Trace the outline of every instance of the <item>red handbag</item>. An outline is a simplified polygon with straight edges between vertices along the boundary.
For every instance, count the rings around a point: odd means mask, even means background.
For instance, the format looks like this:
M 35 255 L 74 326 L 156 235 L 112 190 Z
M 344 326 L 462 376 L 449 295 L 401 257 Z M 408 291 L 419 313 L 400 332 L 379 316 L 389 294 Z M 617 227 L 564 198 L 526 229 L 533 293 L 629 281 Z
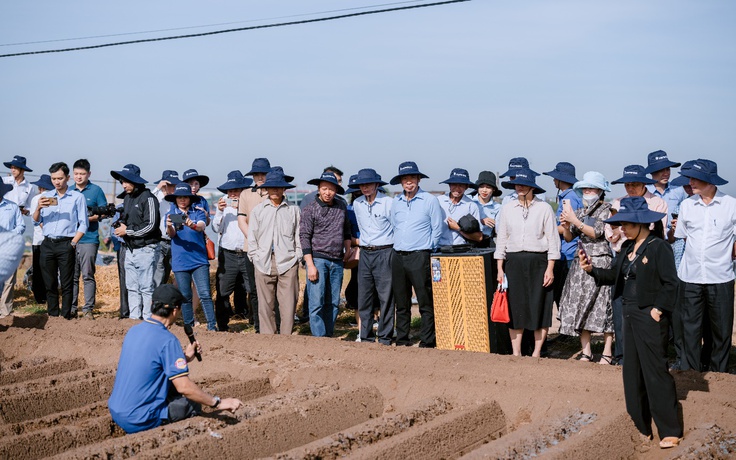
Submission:
M 205 242 L 207 253 L 208 260 L 212 260 L 216 259 L 215 245 L 213 241 L 205 234 Z
M 510 318 L 508 308 L 508 298 L 506 290 L 497 290 L 494 295 L 491 308 L 490 318 L 492 322 L 503 323 L 510 323 Z

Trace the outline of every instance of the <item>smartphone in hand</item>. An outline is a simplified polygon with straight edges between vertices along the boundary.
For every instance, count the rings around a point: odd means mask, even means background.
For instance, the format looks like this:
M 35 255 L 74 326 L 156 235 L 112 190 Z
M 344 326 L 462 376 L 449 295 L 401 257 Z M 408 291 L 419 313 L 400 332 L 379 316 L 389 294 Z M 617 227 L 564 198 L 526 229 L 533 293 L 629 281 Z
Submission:
M 48 200 L 49 206 L 58 206 L 58 197 L 48 197 Z
M 585 262 L 590 262 L 590 257 L 589 257 L 581 240 L 578 240 L 577 247 L 579 252 L 582 252 L 582 257 L 586 258 L 585 259 Z

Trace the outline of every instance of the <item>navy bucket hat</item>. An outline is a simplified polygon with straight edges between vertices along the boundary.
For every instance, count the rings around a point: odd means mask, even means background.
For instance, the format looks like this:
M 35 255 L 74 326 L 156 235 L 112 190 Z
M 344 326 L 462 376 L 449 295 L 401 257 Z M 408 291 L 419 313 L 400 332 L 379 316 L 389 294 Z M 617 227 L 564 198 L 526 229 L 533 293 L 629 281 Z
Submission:
M 657 182 L 647 177 L 646 176 L 645 168 L 640 165 L 629 165 L 624 168 L 622 177 L 618 179 L 611 182 L 611 184 L 639 183 L 648 184 L 654 184 Z
M 620 206 L 618 212 L 608 219 L 603 222 L 610 224 L 620 224 L 624 222 L 644 224 L 649 224 L 660 220 L 664 218 L 666 214 L 650 210 L 646 201 L 643 197 L 639 196 L 633 197 L 625 197 L 620 200 Z
M 33 182 L 31 182 L 32 185 L 36 185 L 37 187 L 41 187 L 47 190 L 54 190 L 55 188 L 52 182 L 49 174 L 42 174 L 37 181 Z
M 274 167 L 271 171 L 266 174 L 266 178 L 264 183 L 258 187 L 259 189 L 266 188 L 281 188 L 290 189 L 296 186 L 289 183 L 293 178 L 284 174 L 282 167 Z
M 357 174 L 350 176 L 348 183 L 348 187 L 345 192 L 347 194 L 355 193 L 360 191 L 360 190 L 355 182 L 356 182 L 357 178 Z
M 164 198 L 167 201 L 172 202 L 176 202 L 176 197 L 188 197 L 193 200 L 198 197 L 192 193 L 191 187 L 187 182 L 182 182 L 177 185 L 173 194 L 166 195 Z
M 140 169 L 137 165 L 133 164 L 126 164 L 121 171 L 111 171 L 110 173 L 112 177 L 119 181 L 124 181 L 139 185 L 144 185 L 148 182 L 140 176 Z
M 678 167 L 682 164 L 680 163 L 673 162 L 669 160 L 665 151 L 661 150 L 657 150 L 648 154 L 648 165 L 645 170 L 646 174 L 651 174 L 669 167 Z
M 343 187 L 339 183 L 334 173 L 329 171 L 325 171 L 327 172 L 323 172 L 319 178 L 316 178 L 306 182 L 311 185 L 319 186 L 321 182 L 327 182 L 331 183 L 337 187 L 337 193 L 342 195 L 346 192 Z
M 554 170 L 542 173 L 560 181 L 571 184 L 575 184 L 579 180 L 575 177 L 576 173 L 575 167 L 571 163 L 565 162 L 558 162 Z
M 471 181 L 468 171 L 464 169 L 460 168 L 456 168 L 451 171 L 449 178 L 445 180 L 440 182 L 446 184 L 456 184 L 467 185 L 475 190 L 476 186 L 475 183 Z
M 428 178 L 430 177 L 420 172 L 416 163 L 412 161 L 408 161 L 400 164 L 398 168 L 398 174 L 391 179 L 390 182 L 391 185 L 395 185 L 400 184 L 402 176 L 409 175 L 417 175 L 421 178 Z
M 501 183 L 502 187 L 509 189 L 514 189 L 516 185 L 521 185 L 528 186 L 533 188 L 536 195 L 547 192 L 535 183 L 535 177 L 533 171 L 524 168 L 514 171 L 515 177 L 513 180 L 505 181 Z
M 508 177 L 512 177 L 516 175 L 516 172 L 522 169 L 526 169 L 530 171 L 535 177 L 540 175 L 540 174 L 530 169 L 529 163 L 527 159 L 523 157 L 518 157 L 510 159 L 508 166 L 508 170 L 504 173 L 500 175 L 501 178 Z
M 200 187 L 204 187 L 208 184 L 210 180 L 208 176 L 199 174 L 196 169 L 189 169 L 184 172 L 182 179 L 185 182 L 191 180 L 197 180 Z
M 374 169 L 369 168 L 365 168 L 358 171 L 359 172 L 355 175 L 356 179 L 354 183 L 349 185 L 353 185 L 357 186 L 374 183 L 378 184 L 379 187 L 387 184 L 384 180 L 383 182 L 381 175 L 377 173 Z
M 24 171 L 31 172 L 34 171 L 26 166 L 26 158 L 19 155 L 15 155 L 11 161 L 3 163 L 5 167 L 10 168 L 14 166 L 24 170 Z
M 158 180 L 153 183 L 158 184 L 163 181 L 167 181 L 172 185 L 176 185 L 181 182 L 178 172 L 173 170 L 163 170 L 162 177 Z
M 247 176 L 252 175 L 255 173 L 267 173 L 271 171 L 270 161 L 266 158 L 257 158 L 253 160 L 251 170 L 244 175 Z
M 719 185 L 724 185 L 729 182 L 717 175 L 717 164 L 711 160 L 703 159 L 699 159 L 694 161 L 691 168 L 681 172 L 682 176 L 699 180 L 718 186 Z
M 13 190 L 13 185 L 11 184 L 7 184 L 3 182 L 0 182 L 0 200 L 2 200 L 6 193 L 7 193 Z
M 250 187 L 253 182 L 251 178 L 245 178 L 240 171 L 235 170 L 228 173 L 226 182 L 218 187 L 216 188 L 221 192 L 225 193 L 229 190 L 238 189 L 244 189 Z
M 687 160 L 682 166 L 679 172 L 680 175 L 676 178 L 670 181 L 670 185 L 675 187 L 689 185 L 689 177 L 683 175 L 683 172 L 687 171 L 692 168 L 692 166 L 695 162 L 695 160 Z

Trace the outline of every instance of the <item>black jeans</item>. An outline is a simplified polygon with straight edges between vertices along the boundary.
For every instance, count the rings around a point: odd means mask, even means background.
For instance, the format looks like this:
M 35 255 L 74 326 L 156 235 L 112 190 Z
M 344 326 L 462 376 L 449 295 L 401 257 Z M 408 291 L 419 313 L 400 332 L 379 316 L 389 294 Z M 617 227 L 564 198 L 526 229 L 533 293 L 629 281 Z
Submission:
M 373 331 L 373 313 L 377 303 L 380 313 L 377 334 L 379 343 L 390 345 L 392 340 L 394 325 L 394 315 L 395 311 L 392 281 L 392 262 L 394 253 L 391 248 L 374 250 L 361 249 L 356 279 L 358 291 L 357 296 L 357 304 L 361 322 L 360 340 L 373 342 L 375 338 Z
M 220 248 L 218 258 L 217 283 L 216 282 L 217 296 L 215 304 L 215 309 L 218 331 L 228 331 L 227 325 L 232 312 L 229 298 L 240 284 L 241 292 L 247 291 L 249 282 L 247 264 L 247 253 L 242 251 L 239 252 Z M 235 302 L 235 311 L 241 313 L 245 311 L 246 307 L 245 303 L 239 305 L 239 302 L 246 302 L 245 298 L 236 295 Z
M 76 259 L 76 250 L 71 244 L 72 238 L 56 238 L 46 237 L 41 246 L 40 262 L 47 291 L 47 309 L 49 316 L 62 316 L 66 318 L 71 318 L 74 267 Z M 59 287 L 61 290 L 61 311 L 59 307 Z M 59 279 L 62 285 L 59 286 Z
M 392 262 L 392 282 L 396 308 L 396 326 L 397 336 L 396 345 L 401 346 L 411 346 L 409 335 L 411 321 L 412 291 L 413 287 L 418 302 L 421 318 L 420 347 L 432 348 L 436 346 L 436 340 L 434 318 L 434 309 L 432 293 L 430 261 L 430 251 L 394 251 Z
M 41 263 L 41 245 L 34 245 L 32 248 L 33 263 L 32 286 L 32 290 L 36 303 L 42 304 L 46 302 L 46 289 L 43 277 L 43 271 Z
M 128 299 L 128 294 L 126 285 L 125 270 L 125 261 L 126 247 L 122 244 L 117 251 L 117 265 L 119 277 L 120 305 L 120 318 L 129 318 L 130 314 Z
M 164 423 L 164 424 L 177 422 L 200 414 L 201 412 L 201 404 L 193 402 L 177 392 L 174 386 L 172 385 L 167 396 L 168 410 L 168 416 Z

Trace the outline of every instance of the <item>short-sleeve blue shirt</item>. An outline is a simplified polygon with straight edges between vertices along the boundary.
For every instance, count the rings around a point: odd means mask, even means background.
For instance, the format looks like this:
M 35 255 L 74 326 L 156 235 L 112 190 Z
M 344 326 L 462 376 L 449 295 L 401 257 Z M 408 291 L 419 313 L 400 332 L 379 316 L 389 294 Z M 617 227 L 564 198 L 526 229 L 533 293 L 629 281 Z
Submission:
M 112 393 L 108 401 L 108 406 L 113 420 L 127 433 L 133 433 L 157 427 L 168 418 L 167 396 L 173 379 L 189 374 L 187 362 L 179 340 L 160 322 L 153 319 L 149 319 L 131 328 L 126 335 L 123 343 Z
M 571 207 L 573 211 L 583 207 L 582 201 L 575 191 L 571 188 L 559 193 L 558 200 L 558 205 L 556 213 L 557 225 L 560 225 L 560 216 L 563 208 L 562 203 L 562 199 L 569 199 Z M 574 260 L 577 250 L 578 237 L 575 237 L 571 242 L 566 242 L 563 236 L 560 234 L 561 242 L 561 260 Z
M 171 240 L 172 272 L 193 270 L 203 265 L 209 265 L 203 232 L 199 232 L 184 225 Z M 191 207 L 188 213 L 189 218 L 195 223 L 199 221 L 206 222 L 206 218 L 205 213 L 198 209 Z M 172 206 L 167 216 L 171 214 L 181 214 L 181 212 L 176 206 Z
M 102 189 L 95 184 L 88 182 L 85 188 L 81 190 L 75 189 L 85 197 L 87 207 L 96 206 L 103 206 L 107 205 L 107 199 Z M 79 243 L 86 244 L 90 243 L 95 244 L 99 244 L 99 222 L 88 222 L 88 228 L 84 235 L 79 241 Z

